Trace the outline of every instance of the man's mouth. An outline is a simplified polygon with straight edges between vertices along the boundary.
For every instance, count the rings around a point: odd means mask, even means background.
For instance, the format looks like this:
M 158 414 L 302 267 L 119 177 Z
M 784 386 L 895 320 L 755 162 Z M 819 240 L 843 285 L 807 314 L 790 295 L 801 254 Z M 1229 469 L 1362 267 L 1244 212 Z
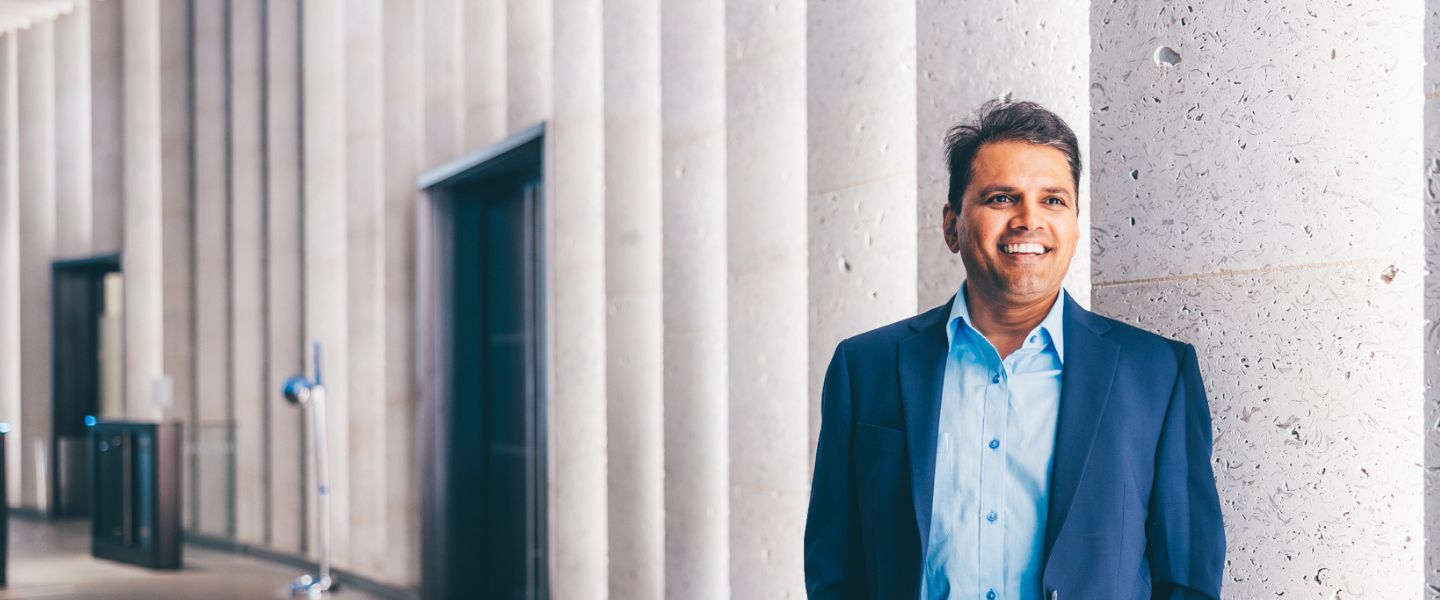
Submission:
M 1004 254 L 1023 255 L 1042 255 L 1051 251 L 1040 244 L 1034 243 L 1021 243 L 1019 244 L 1004 244 L 1000 245 L 1000 249 Z

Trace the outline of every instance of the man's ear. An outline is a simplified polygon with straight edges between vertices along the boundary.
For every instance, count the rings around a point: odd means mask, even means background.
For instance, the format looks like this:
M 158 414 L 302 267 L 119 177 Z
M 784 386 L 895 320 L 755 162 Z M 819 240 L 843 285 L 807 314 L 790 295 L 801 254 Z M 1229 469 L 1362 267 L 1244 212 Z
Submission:
M 948 201 L 942 209 L 942 230 L 946 244 L 952 253 L 958 253 L 960 249 L 959 228 L 959 214 L 953 211 Z

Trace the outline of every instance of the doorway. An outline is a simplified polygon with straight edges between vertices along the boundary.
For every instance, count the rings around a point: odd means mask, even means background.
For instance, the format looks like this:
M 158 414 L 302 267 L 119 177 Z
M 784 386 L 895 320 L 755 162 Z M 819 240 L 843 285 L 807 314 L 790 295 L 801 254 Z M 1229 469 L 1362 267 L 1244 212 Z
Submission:
M 120 259 L 116 254 L 80 259 L 55 261 L 52 265 L 52 391 L 52 446 L 53 466 L 51 515 L 57 517 L 85 516 L 89 514 L 86 460 L 87 421 L 108 412 L 105 407 L 119 403 L 119 314 L 121 299 Z
M 431 225 L 421 237 L 430 250 L 422 259 L 422 293 L 435 309 L 422 319 L 422 344 L 432 349 L 437 367 L 425 374 L 422 433 L 425 437 L 422 522 L 423 552 L 422 592 L 426 598 L 547 599 L 545 416 L 543 291 L 544 251 L 542 172 L 543 128 L 538 127 L 421 180 L 427 195 L 426 217 Z

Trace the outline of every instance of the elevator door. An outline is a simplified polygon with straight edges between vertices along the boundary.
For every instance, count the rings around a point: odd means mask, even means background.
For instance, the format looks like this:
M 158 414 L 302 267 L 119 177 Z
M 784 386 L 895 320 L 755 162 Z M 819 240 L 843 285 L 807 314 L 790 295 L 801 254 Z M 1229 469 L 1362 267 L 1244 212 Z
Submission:
M 538 386 L 537 321 L 538 234 L 537 222 L 538 176 L 521 173 L 488 178 L 452 188 L 453 224 L 453 366 L 449 474 L 447 598 L 535 599 L 545 597 L 543 510 L 544 468 L 542 460 Z

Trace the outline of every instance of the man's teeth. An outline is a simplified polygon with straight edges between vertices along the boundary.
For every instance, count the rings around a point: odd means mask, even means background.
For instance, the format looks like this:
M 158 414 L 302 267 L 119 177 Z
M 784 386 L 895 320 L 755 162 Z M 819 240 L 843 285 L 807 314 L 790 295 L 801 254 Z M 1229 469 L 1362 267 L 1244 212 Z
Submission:
M 1025 244 L 1010 244 L 1001 246 L 1002 252 L 1013 254 L 1041 254 L 1045 253 L 1045 248 L 1039 244 L 1027 243 Z

